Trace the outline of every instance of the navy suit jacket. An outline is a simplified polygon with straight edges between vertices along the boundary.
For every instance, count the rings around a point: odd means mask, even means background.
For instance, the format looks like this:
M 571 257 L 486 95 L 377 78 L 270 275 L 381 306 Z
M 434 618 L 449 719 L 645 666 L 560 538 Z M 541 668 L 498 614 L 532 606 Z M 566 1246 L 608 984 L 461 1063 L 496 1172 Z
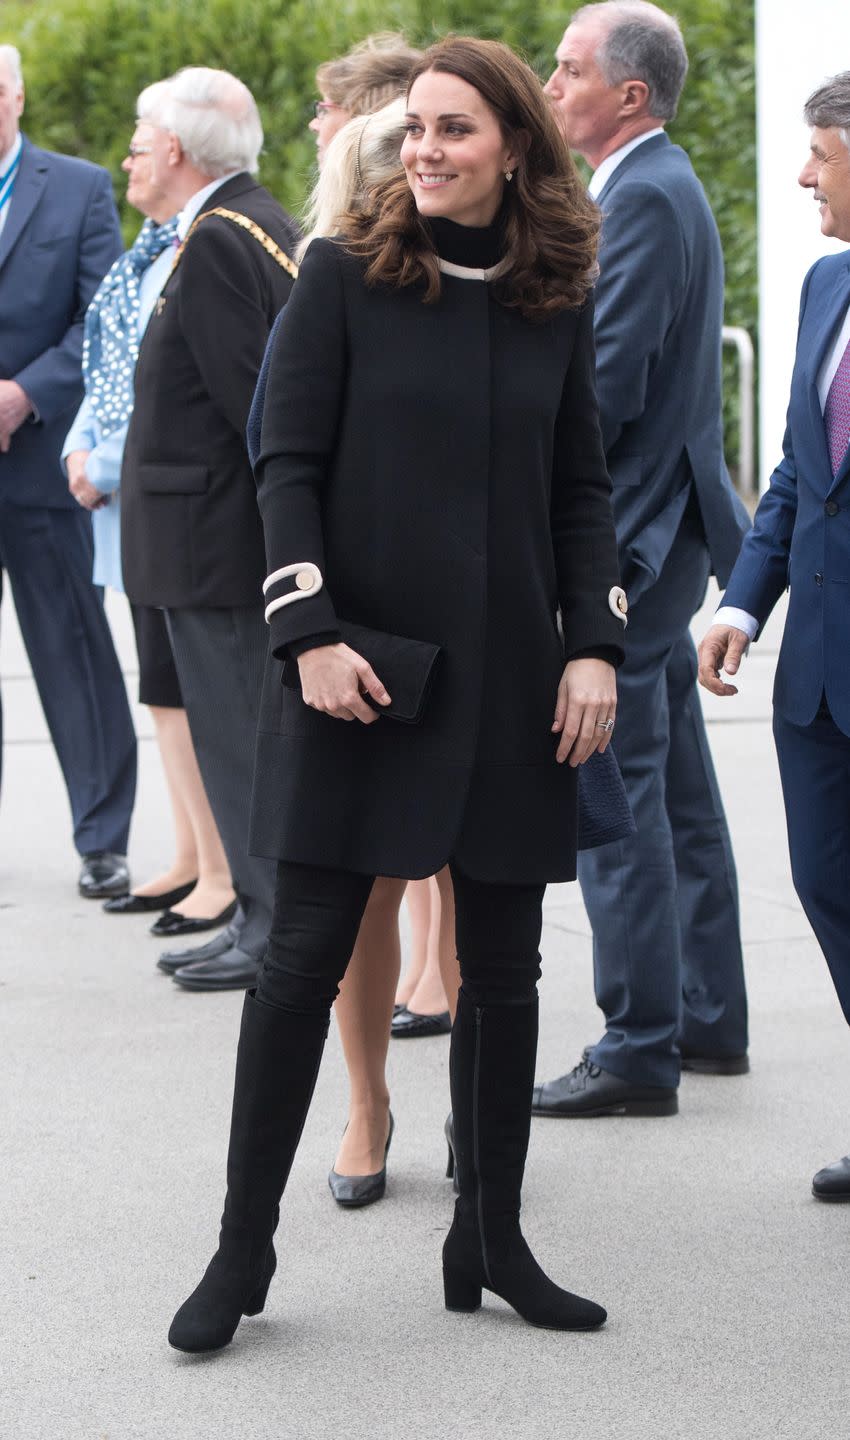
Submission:
M 775 679 L 774 704 L 779 713 L 792 724 L 806 726 L 814 719 L 824 692 L 835 723 L 850 736 L 850 447 L 833 479 L 817 385 L 818 375 L 850 304 L 850 251 L 820 259 L 809 272 L 803 284 L 796 355 L 782 456 L 756 514 L 754 527 L 743 546 L 723 600 L 752 614 L 762 627 L 783 590 L 790 585 L 789 606 Z
M 614 488 L 613 499 L 623 584 L 634 601 L 658 578 L 694 487 L 696 492 L 714 573 L 725 584 L 750 521 L 734 491 L 724 461 L 721 388 L 721 337 L 724 297 L 722 252 L 716 225 L 701 185 L 685 152 L 662 134 L 641 143 L 622 160 L 597 197 L 603 216 L 595 324 L 599 404 L 606 457 Z
M 0 454 L 0 498 L 27 506 L 76 507 L 60 465 L 60 449 L 83 395 L 81 360 L 84 313 L 101 279 L 124 248 L 109 173 L 85 161 L 44 151 L 24 139 L 20 167 L 0 243 L 0 379 L 15 379 L 27 393 L 38 414 L 37 422 L 27 421 L 13 435 L 9 454 Z

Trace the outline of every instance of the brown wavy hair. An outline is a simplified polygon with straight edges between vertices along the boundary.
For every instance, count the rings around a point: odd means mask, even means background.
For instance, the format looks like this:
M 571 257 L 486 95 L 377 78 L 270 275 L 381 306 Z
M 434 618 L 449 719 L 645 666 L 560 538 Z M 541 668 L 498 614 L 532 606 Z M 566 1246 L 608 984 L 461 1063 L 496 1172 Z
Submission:
M 506 44 L 469 37 L 449 37 L 429 48 L 411 73 L 406 93 L 420 76 L 430 71 L 454 75 L 472 85 L 493 111 L 505 139 L 520 155 L 512 183 L 506 183 L 502 209 L 506 268 L 494 284 L 494 295 L 505 306 L 519 309 L 525 317 L 540 321 L 567 308 L 579 309 L 596 279 L 600 213 L 587 195 L 565 141 L 536 75 Z M 395 287 L 423 285 L 425 303 L 435 303 L 442 290 L 437 254 L 427 224 L 420 216 L 404 173 L 375 189 L 368 212 L 346 216 L 341 227 L 348 249 L 366 262 L 365 282 Z

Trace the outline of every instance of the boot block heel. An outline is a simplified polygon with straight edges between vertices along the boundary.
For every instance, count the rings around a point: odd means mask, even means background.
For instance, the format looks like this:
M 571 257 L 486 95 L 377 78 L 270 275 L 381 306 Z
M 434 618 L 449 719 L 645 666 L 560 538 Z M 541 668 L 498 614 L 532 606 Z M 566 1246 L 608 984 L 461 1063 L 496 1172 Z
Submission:
M 244 1316 L 251 1316 L 261 1313 L 264 1309 L 270 1285 L 277 1267 L 277 1261 L 275 1251 L 272 1245 L 266 1268 L 267 1272 L 253 1293 L 247 1301 L 242 1312 Z
M 482 1286 L 480 1282 L 460 1271 L 452 1271 L 444 1267 L 443 1275 L 444 1285 L 445 1308 L 450 1311 L 466 1313 L 472 1313 L 480 1309 L 482 1298 Z

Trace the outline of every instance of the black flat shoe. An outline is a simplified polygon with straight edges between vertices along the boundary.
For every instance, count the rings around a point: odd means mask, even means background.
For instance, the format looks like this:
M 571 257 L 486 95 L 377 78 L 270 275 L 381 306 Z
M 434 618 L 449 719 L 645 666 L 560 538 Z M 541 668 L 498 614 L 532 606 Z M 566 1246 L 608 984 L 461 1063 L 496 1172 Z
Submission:
M 335 1202 L 343 1208 L 361 1208 L 374 1203 L 384 1197 L 386 1185 L 386 1162 L 394 1130 L 394 1118 L 390 1109 L 388 1134 L 384 1155 L 384 1165 L 380 1171 L 368 1176 L 345 1176 L 332 1169 L 328 1177 L 329 1186 Z
M 608 1115 L 666 1116 L 678 1114 L 677 1089 L 657 1086 L 636 1085 L 602 1069 L 591 1061 L 584 1058 L 570 1073 L 555 1080 L 535 1087 L 533 1093 L 532 1114 L 559 1118 L 594 1117 Z
M 434 1015 L 423 1015 L 410 1011 L 406 1007 L 394 1016 L 391 1023 L 391 1035 L 395 1038 L 422 1038 L 449 1034 L 451 1030 L 451 1018 L 448 1011 Z
M 159 895 L 143 896 L 130 892 L 105 901 L 102 907 L 107 914 L 135 914 L 162 911 L 186 898 L 195 887 L 197 880 L 193 880 Z
M 217 916 L 210 918 L 194 918 L 186 917 L 168 909 L 149 927 L 150 933 L 155 936 L 171 938 L 204 932 L 227 924 L 234 916 L 237 903 L 235 899 Z
M 846 1156 L 817 1172 L 812 1181 L 812 1193 L 818 1200 L 835 1203 L 850 1202 L 850 1156 Z
M 125 857 L 106 851 L 95 851 L 83 855 L 78 881 L 78 891 L 83 898 L 94 899 L 105 899 L 125 895 L 129 890 L 129 872 Z

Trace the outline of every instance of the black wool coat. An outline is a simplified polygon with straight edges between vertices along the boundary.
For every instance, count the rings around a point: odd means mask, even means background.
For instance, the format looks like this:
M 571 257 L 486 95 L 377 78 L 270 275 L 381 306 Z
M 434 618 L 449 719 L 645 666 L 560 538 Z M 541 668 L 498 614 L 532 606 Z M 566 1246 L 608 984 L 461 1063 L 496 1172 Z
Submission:
M 176 608 L 257 605 L 264 569 L 263 537 L 244 431 L 270 328 L 292 289 L 292 279 L 255 237 L 225 218 L 210 216 L 193 233 L 152 314 L 141 345 L 135 378 L 135 402 L 125 447 L 121 479 L 122 568 L 126 593 L 135 603 Z M 290 257 L 298 242 L 298 227 L 268 192 L 245 172 L 227 181 L 208 198 L 200 213 L 220 207 L 248 216 Z
M 425 306 L 417 289 L 366 288 L 360 263 L 336 241 L 318 240 L 311 245 L 273 345 L 256 473 L 269 573 L 288 566 L 316 565 L 324 583 L 273 613 L 258 738 L 251 841 L 256 853 L 366 873 L 418 877 L 433 873 L 452 857 L 469 874 L 486 882 L 527 883 L 575 878 L 576 773 L 555 761 L 557 740 L 550 730 L 565 656 L 601 645 L 622 649 L 623 626 L 609 601 L 618 580 L 617 554 L 595 397 L 592 305 L 537 324 L 496 302 L 486 272 L 444 265 L 440 300 Z M 299 692 L 281 684 L 281 664 L 291 643 L 335 629 L 341 619 L 443 647 L 423 721 L 412 727 L 383 717 L 370 726 L 335 719 L 305 706 Z M 288 577 L 270 587 L 267 601 L 293 592 L 296 580 Z

